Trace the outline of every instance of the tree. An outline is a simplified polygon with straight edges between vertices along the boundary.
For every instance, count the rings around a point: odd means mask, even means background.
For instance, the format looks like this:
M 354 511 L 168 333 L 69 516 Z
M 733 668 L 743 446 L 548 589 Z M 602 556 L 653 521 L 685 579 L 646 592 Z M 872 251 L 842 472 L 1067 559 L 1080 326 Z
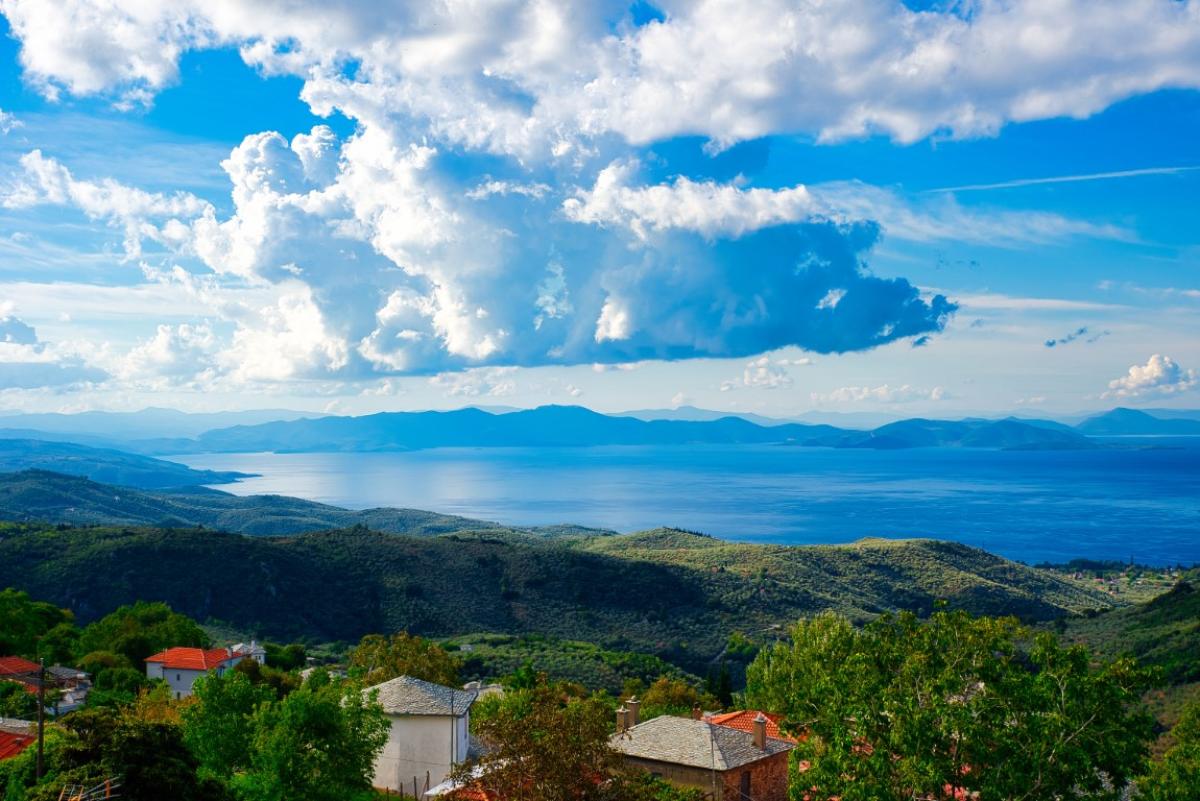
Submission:
M 534 688 L 512 691 L 494 702 L 484 718 L 471 717 L 475 734 L 489 747 L 485 757 L 456 767 L 450 777 L 459 784 L 477 787 L 496 797 L 536 801 L 698 801 L 701 794 L 678 790 L 640 771 L 625 771 L 622 756 L 609 745 L 612 716 L 611 699 L 601 694 L 580 697 L 572 685 L 549 684 L 542 680 Z
M 353 674 L 361 678 L 368 685 L 374 685 L 404 675 L 448 686 L 457 686 L 460 662 L 437 644 L 423 638 L 401 632 L 390 637 L 379 635 L 366 635 L 350 654 L 349 666 Z
M 39 641 L 56 627 L 65 625 L 69 631 L 74 629 L 72 613 L 46 602 L 33 601 L 27 593 L 11 589 L 0 590 L 0 656 L 17 655 L 32 659 L 43 655 L 52 661 L 58 655 L 39 652 Z
M 1153 765 L 1148 775 L 1138 781 L 1138 798 L 1147 801 L 1192 801 L 1200 797 L 1200 701 L 1193 701 L 1185 710 L 1180 720 L 1171 731 L 1175 743 L 1165 754 L 1162 759 Z
M 490 750 L 476 763 L 459 766 L 452 775 L 456 781 L 467 784 L 476 783 L 473 771 L 479 770 L 478 786 L 501 798 L 520 798 L 526 801 L 588 801 L 610 797 L 605 792 L 605 780 L 620 767 L 620 758 L 608 744 L 610 707 L 597 697 L 579 698 L 564 693 L 552 685 L 540 681 L 534 688 L 509 693 L 491 716 L 476 722 L 475 733 Z
M 375 798 L 371 787 L 375 757 L 386 742 L 389 724 L 380 706 L 366 696 L 358 684 L 333 685 L 324 672 L 318 672 L 300 688 L 280 701 L 259 705 L 253 717 L 254 738 L 248 770 L 234 779 L 233 786 L 243 801 L 290 801 L 295 798 L 310 801 L 348 801 Z
M 182 711 L 184 742 L 199 762 L 201 773 L 227 782 L 237 773 L 249 768 L 255 735 L 254 716 L 260 706 L 274 699 L 274 693 L 268 688 L 254 685 L 247 676 L 237 671 L 232 671 L 223 677 L 213 674 L 197 679 L 193 691 L 194 702 Z
M 839 796 L 844 800 L 976 797 L 981 800 L 1028 801 L 1115 798 L 1144 767 L 1153 722 L 1139 701 L 1152 675 L 1127 658 L 1095 665 L 1083 647 L 1063 648 L 1051 634 L 1032 634 L 1012 619 L 974 618 L 962 612 L 941 611 L 923 623 L 911 614 L 884 617 L 858 630 L 840 615 L 824 614 L 795 624 L 790 641 L 764 649 L 748 669 L 747 703 L 786 715 L 785 728 L 805 734 L 794 761 L 793 798 Z M 801 759 L 811 767 L 798 771 Z
M 263 645 L 266 652 L 266 664 L 271 667 L 282 671 L 298 670 L 305 667 L 307 660 L 306 650 L 303 644 L 296 643 L 284 645 L 268 642 Z
M 132 605 L 120 607 L 111 613 L 85 627 L 80 635 L 77 650 L 80 655 L 98 651 L 112 652 L 125 657 L 133 666 L 141 667 L 145 658 L 167 648 L 180 646 L 208 648 L 211 643 L 206 633 L 191 619 L 174 611 L 164 603 L 139 602 Z
M 21 718 L 36 714 L 37 704 L 37 695 L 28 692 L 25 685 L 14 681 L 0 680 L 0 717 Z
M 120 782 L 120 797 L 126 801 L 158 801 L 165 798 L 181 801 L 221 801 L 228 797 L 222 786 L 196 777 L 197 763 L 183 743 L 180 727 L 172 723 L 149 721 L 122 711 L 107 709 L 89 709 L 75 712 L 63 719 L 60 729 L 61 738 L 50 753 L 50 773 L 46 780 L 30 790 L 27 796 L 31 801 L 48 801 L 59 798 L 62 787 L 72 784 L 92 786 L 110 778 Z
M 696 705 L 706 709 L 714 709 L 717 705 L 717 699 L 710 695 L 699 690 L 684 680 L 666 676 L 662 676 L 641 694 L 640 718 L 644 720 L 664 714 L 690 716 Z

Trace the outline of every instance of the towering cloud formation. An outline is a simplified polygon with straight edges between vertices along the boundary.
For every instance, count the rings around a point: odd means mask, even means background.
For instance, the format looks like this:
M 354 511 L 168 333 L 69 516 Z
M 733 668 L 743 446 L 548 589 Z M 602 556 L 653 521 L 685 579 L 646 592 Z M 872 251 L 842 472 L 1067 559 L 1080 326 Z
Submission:
M 938 332 L 956 307 L 943 296 L 925 297 L 905 279 L 875 277 L 864 263 L 884 224 L 902 236 L 1004 238 L 953 208 L 951 224 L 931 225 L 897 209 L 893 197 L 852 184 L 772 190 L 678 178 L 649 187 L 636 184 L 638 146 L 680 135 L 701 135 L 714 151 L 748 138 L 804 132 L 824 141 L 879 132 L 906 143 L 940 130 L 960 137 L 992 133 L 1008 121 L 1092 113 L 1117 99 L 1162 86 L 1200 86 L 1200 5 L 1162 0 L 974 3 L 968 11 L 915 12 L 898 2 L 668 2 L 642 20 L 621 3 L 528 1 L 332 3 L 309 0 L 186 0 L 149 4 L 127 0 L 0 0 L 20 47 L 26 76 L 47 95 L 108 95 L 119 105 L 146 103 L 178 77 L 178 58 L 188 50 L 234 45 L 260 71 L 303 78 L 302 97 L 318 116 L 339 112 L 357 124 L 344 141 L 323 125 L 290 139 L 270 131 L 250 135 L 222 162 L 232 186 L 232 213 L 190 195 L 156 195 L 110 181 L 78 181 L 65 166 L 36 151 L 27 155 L 7 205 L 70 204 L 122 231 L 131 260 L 149 240 L 193 274 L 213 273 L 204 299 L 233 328 L 227 347 L 214 346 L 219 327 L 160 329 L 121 369 L 177 375 L 180 353 L 201 354 L 204 370 L 248 380 L 425 372 L 480 366 L 626 362 L 637 359 L 751 355 L 790 344 L 821 353 L 853 351 Z M 1095 234 L 1049 214 L 1027 226 L 1027 235 Z M 222 297 L 222 288 L 248 285 L 269 290 L 269 301 L 254 307 Z

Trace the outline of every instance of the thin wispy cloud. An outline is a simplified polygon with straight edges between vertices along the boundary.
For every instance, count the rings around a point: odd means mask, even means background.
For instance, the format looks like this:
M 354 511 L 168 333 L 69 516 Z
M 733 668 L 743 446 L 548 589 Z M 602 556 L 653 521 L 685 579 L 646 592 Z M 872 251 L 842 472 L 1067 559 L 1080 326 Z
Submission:
M 995 190 L 1050 184 L 1071 183 L 1121 179 L 1160 175 L 1171 175 L 1192 172 L 1200 170 L 1200 165 L 1188 166 L 1160 167 L 1062 176 L 1055 176 L 1021 179 L 992 183 L 963 185 L 925 190 L 925 193 L 942 193 Z

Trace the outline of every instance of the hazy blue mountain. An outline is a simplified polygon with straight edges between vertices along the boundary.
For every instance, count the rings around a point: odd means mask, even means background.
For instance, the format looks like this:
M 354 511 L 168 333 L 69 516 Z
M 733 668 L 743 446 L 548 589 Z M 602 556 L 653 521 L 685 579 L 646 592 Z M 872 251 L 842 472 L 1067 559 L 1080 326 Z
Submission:
M 612 445 L 777 444 L 836 447 L 898 448 L 946 446 L 992 448 L 1082 448 L 1094 446 L 1085 436 L 1067 427 L 1047 421 L 991 420 L 936 421 L 932 420 L 902 420 L 867 432 L 822 425 L 779 423 L 766 426 L 732 415 L 710 420 L 644 420 L 628 416 L 612 416 L 573 406 L 547 406 L 496 415 L 476 408 L 444 412 L 383 413 L 359 417 L 327 417 L 232 427 L 207 432 L 194 439 L 142 444 L 159 453 L 211 452 L 306 452 L 329 451 L 360 452 L 409 450 L 438 447 L 578 447 Z
M 711 421 L 645 420 L 609 416 L 575 406 L 547 406 L 497 415 L 473 408 L 445 412 L 383 413 L 359 417 L 332 417 L 220 429 L 198 436 L 191 449 L 210 452 L 281 451 L 383 451 L 443 447 L 491 447 L 504 446 L 545 447 L 613 445 L 752 444 L 782 442 L 815 443 L 822 438 L 841 433 L 833 427 L 790 424 L 767 428 L 732 416 Z
M 0 520 L 33 521 L 79 525 L 108 525 L 199 526 L 250 535 L 285 535 L 362 525 L 384 533 L 424 536 L 467 531 L 502 530 L 500 524 L 418 510 L 385 508 L 355 511 L 291 497 L 268 495 L 241 497 L 206 488 L 156 492 L 106 485 L 85 478 L 40 470 L 29 470 L 15 473 L 0 473 Z M 606 534 L 611 532 L 568 525 L 517 529 L 521 533 L 546 536 L 569 534 Z
M 1116 408 L 1111 411 L 1084 421 L 1077 426 L 1077 430 L 1085 434 L 1094 436 L 1133 435 L 1200 435 L 1200 421 L 1185 418 L 1163 419 L 1143 411 L 1126 408 Z
M 243 473 L 196 470 L 177 463 L 110 449 L 96 448 L 78 444 L 28 439 L 0 439 L 0 473 L 34 469 L 49 470 L 70 475 L 86 477 L 104 483 L 151 489 L 224 483 L 244 477 Z
M 207 413 L 189 413 L 176 410 L 153 407 L 131 412 L 90 411 L 72 414 L 48 413 L 19 413 L 0 416 L 0 428 L 35 432 L 40 435 L 34 438 L 48 439 L 48 435 L 75 435 L 75 441 L 84 441 L 83 437 L 90 437 L 107 442 L 164 437 L 193 437 L 208 430 L 238 425 L 321 416 L 315 413 L 276 409 Z
M 970 420 L 950 421 L 921 419 L 917 418 L 888 424 L 868 432 L 849 434 L 835 444 L 839 447 L 890 449 L 924 447 L 1013 448 L 1076 449 L 1098 447 L 1085 436 L 1066 427 L 1046 421 L 1033 422 L 1009 418 L 1002 420 Z
M 697 422 L 708 422 L 730 417 L 741 419 L 766 427 L 782 425 L 794 420 L 769 417 L 752 413 L 717 411 L 685 405 L 668 409 L 651 409 L 633 410 L 614 413 L 609 416 L 635 418 L 643 421 L 664 420 L 675 420 Z

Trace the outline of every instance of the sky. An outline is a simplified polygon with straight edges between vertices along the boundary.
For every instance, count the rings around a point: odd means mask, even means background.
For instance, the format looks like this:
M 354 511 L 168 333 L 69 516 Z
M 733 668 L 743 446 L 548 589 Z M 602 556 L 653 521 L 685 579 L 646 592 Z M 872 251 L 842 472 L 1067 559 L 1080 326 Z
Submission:
M 1200 408 L 1200 3 L 1195 0 L 1063 0 L 659 2 L 456 0 L 435 3 L 200 0 L 0 0 L 0 411 L 283 408 L 355 414 L 386 410 L 579 404 L 606 411 L 690 406 L 784 416 L 816 411 L 952 417 L 975 413 L 1067 414 L 1116 406 Z

